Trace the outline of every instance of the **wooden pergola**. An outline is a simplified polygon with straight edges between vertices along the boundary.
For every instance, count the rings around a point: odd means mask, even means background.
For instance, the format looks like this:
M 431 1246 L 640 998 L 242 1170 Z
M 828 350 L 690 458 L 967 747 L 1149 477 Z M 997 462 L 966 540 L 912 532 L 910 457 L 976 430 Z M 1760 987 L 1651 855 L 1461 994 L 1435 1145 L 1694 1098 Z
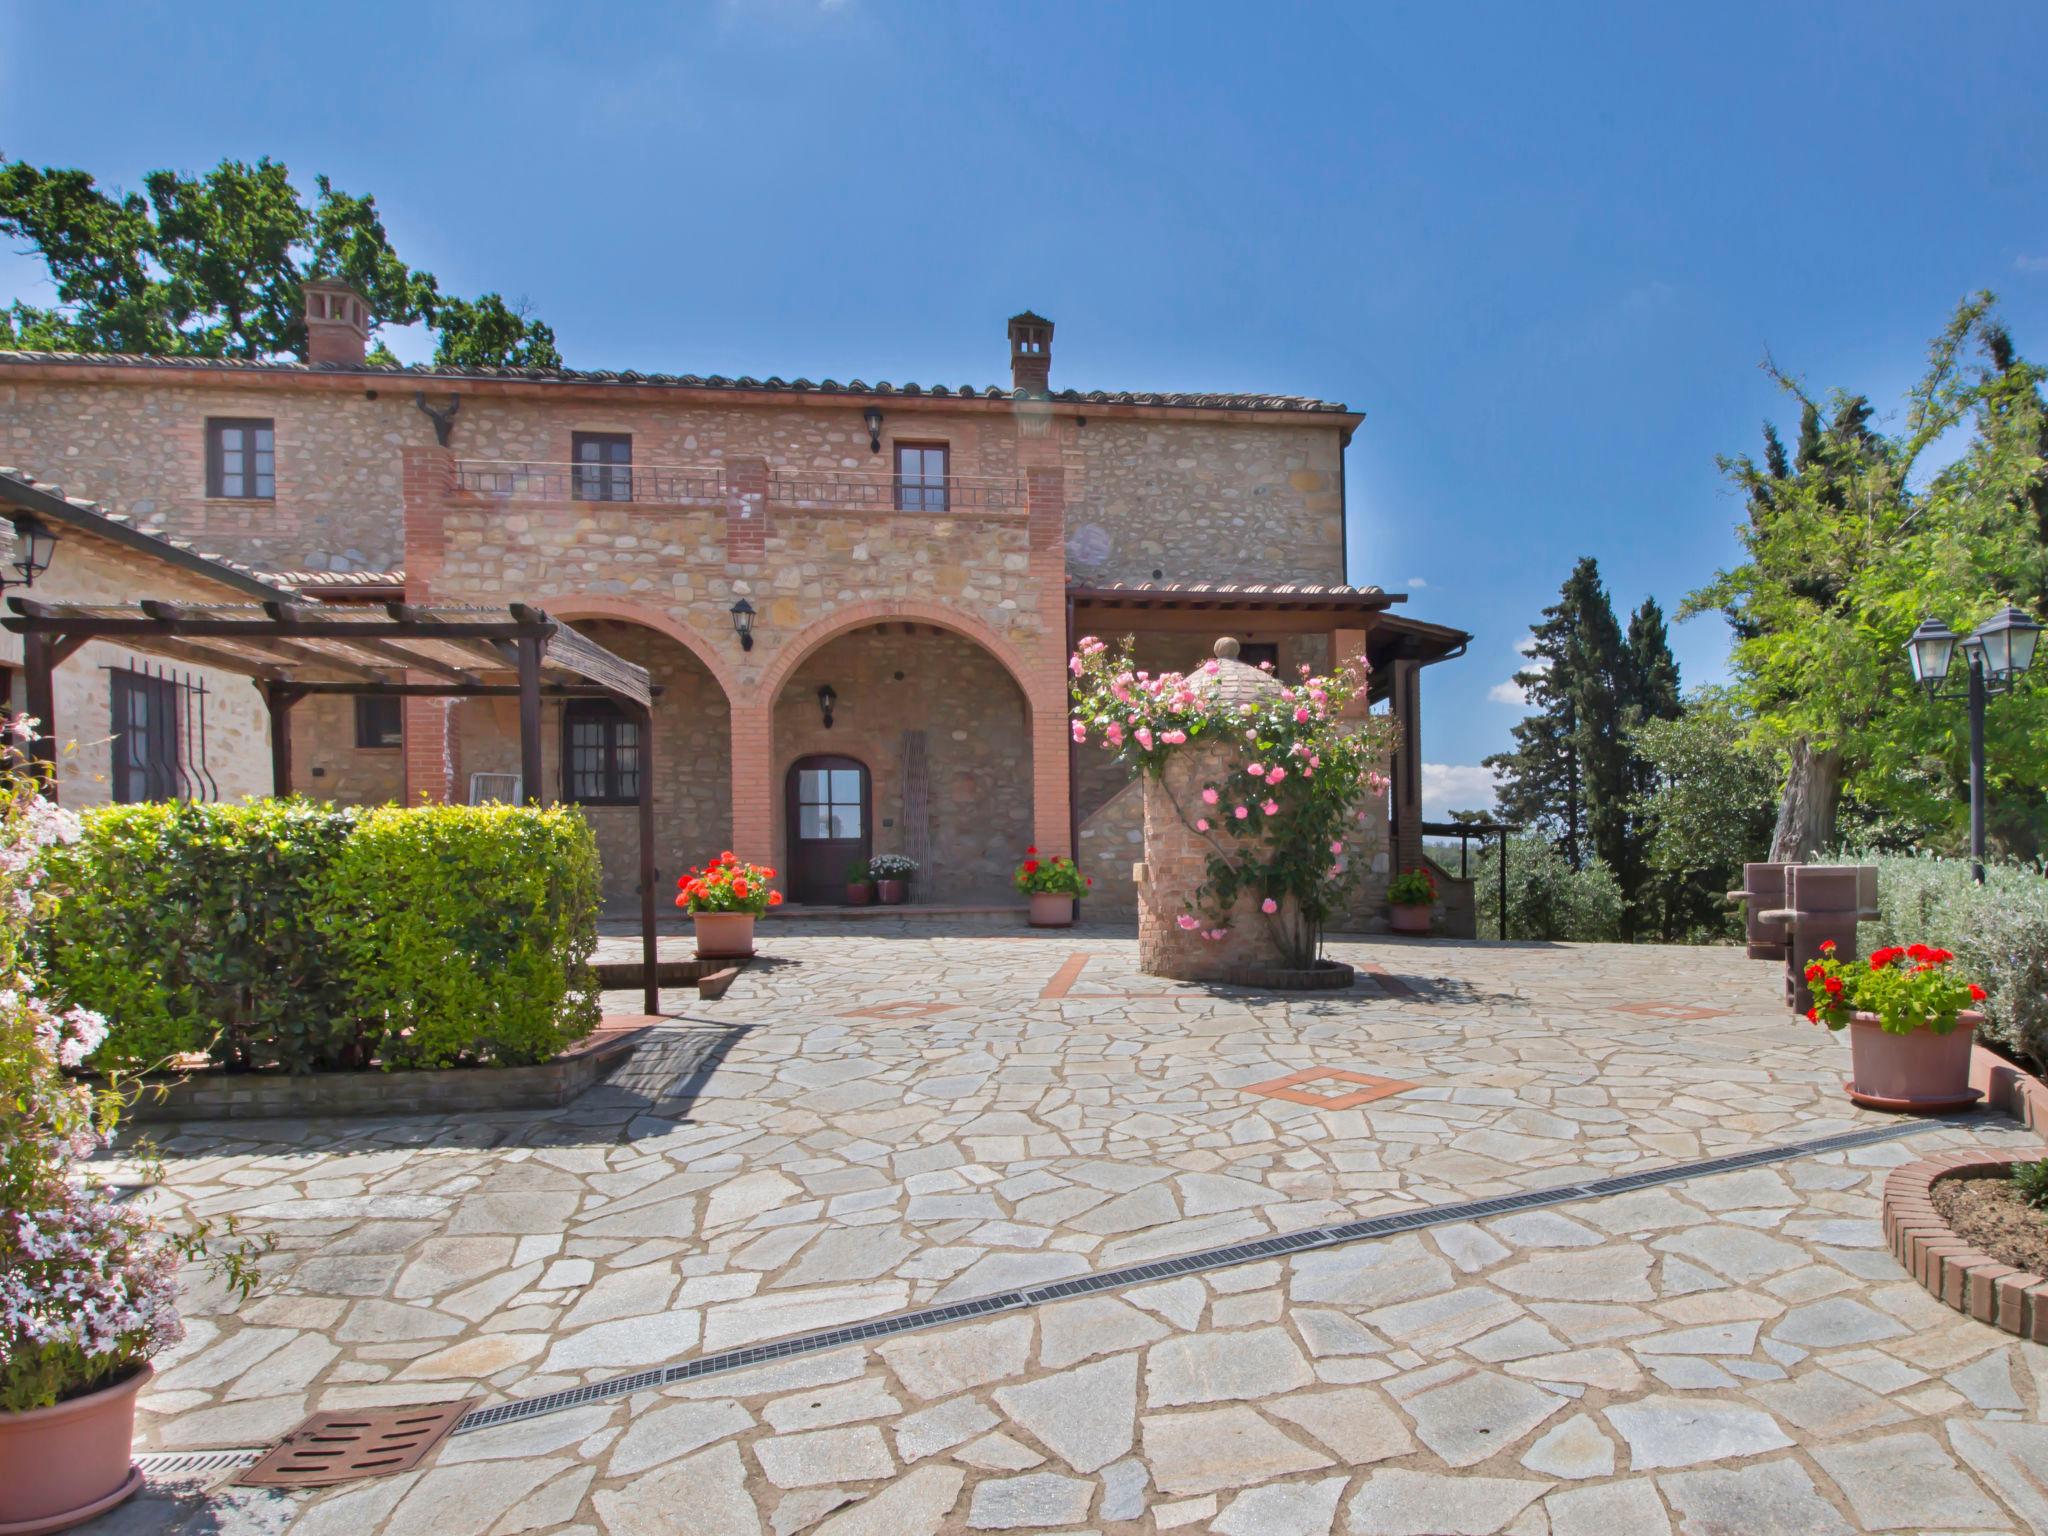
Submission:
M 517 697 L 522 801 L 542 803 L 542 699 L 600 697 L 617 700 L 641 726 L 637 799 L 645 1011 L 658 1012 L 654 864 L 652 687 L 647 669 L 621 659 L 538 608 L 389 604 L 350 606 L 273 601 L 233 605 L 144 600 L 131 605 L 46 603 L 15 596 L 0 626 L 23 637 L 27 711 L 42 723 L 33 754 L 45 768 L 46 793 L 56 796 L 54 670 L 89 641 L 111 641 L 133 650 L 249 677 L 264 697 L 270 722 L 273 789 L 280 796 L 293 792 L 291 706 L 310 696 Z

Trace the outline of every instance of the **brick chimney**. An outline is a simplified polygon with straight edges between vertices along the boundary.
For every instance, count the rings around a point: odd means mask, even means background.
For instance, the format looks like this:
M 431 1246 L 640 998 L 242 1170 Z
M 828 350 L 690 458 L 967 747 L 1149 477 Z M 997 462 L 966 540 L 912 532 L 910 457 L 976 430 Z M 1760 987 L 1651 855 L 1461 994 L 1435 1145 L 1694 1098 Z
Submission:
M 1042 396 L 1049 391 L 1049 372 L 1054 323 L 1029 311 L 1012 316 L 1008 323 L 1014 391 Z
M 372 315 L 366 301 L 350 285 L 338 279 L 308 279 L 302 285 L 308 341 L 308 361 L 315 364 L 361 365 L 365 360 Z

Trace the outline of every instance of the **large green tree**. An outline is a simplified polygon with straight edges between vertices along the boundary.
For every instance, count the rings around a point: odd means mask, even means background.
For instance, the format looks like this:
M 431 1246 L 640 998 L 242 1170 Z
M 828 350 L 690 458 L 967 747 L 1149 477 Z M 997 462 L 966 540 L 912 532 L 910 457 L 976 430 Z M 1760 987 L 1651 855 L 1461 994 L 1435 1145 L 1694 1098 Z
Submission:
M 226 160 L 200 177 L 160 169 L 144 176 L 142 192 L 109 193 L 86 171 L 34 166 L 0 157 L 0 232 L 24 241 L 45 265 L 57 302 L 45 308 L 17 300 L 0 313 L 0 343 L 37 349 L 242 359 L 306 357 L 301 284 L 313 276 L 344 279 L 363 293 L 381 326 L 423 323 L 437 332 L 437 362 L 521 366 L 559 366 L 552 330 L 492 292 L 470 301 L 442 294 L 433 275 L 408 266 L 393 249 L 374 200 L 338 191 L 325 176 L 316 177 L 314 198 L 307 202 L 279 162 Z M 390 359 L 380 342 L 374 357 Z
M 1749 516 L 1736 530 L 1746 558 L 1688 598 L 1684 614 L 1718 608 L 1735 629 L 1733 668 L 1754 741 L 1785 752 L 1787 770 L 1770 849 L 1773 859 L 1802 859 L 1833 846 L 1845 786 L 1868 811 L 1924 828 L 1924 839 L 1938 847 L 1954 840 L 1962 826 L 1965 720 L 1956 704 L 1928 699 L 1912 684 L 1902 647 L 1920 617 L 1936 616 L 1963 632 L 2007 602 L 2038 606 L 2048 594 L 2048 499 L 2041 367 L 2022 360 L 1991 316 L 1989 294 L 1962 303 L 1937 339 L 1896 432 L 1877 432 L 1867 399 L 1841 391 L 1823 403 L 1773 367 L 1772 374 L 1799 403 L 1802 431 L 1793 456 L 1768 429 L 1761 463 L 1745 455 L 1722 460 L 1725 471 L 1747 498 Z M 2024 690 L 1993 705 L 1989 719 L 1992 792 L 2035 795 L 2048 773 L 2048 706 L 2040 692 Z
M 1742 863 L 1763 858 L 1769 844 L 1782 774 L 1774 755 L 1750 742 L 1745 715 L 1723 690 L 1701 690 L 1679 714 L 1644 719 L 1631 731 L 1631 748 L 1643 771 L 1632 808 L 1645 850 L 1647 877 L 1642 896 L 1643 926 L 1668 940 L 1702 940 L 1727 936 L 1736 929 L 1724 894 L 1739 885 Z

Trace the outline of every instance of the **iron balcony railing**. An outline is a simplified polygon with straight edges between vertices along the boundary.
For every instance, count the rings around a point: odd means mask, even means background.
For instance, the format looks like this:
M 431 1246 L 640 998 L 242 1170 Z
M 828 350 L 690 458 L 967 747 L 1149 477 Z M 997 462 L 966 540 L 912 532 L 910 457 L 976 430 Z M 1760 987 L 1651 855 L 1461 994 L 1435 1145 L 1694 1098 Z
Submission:
M 1026 505 L 1023 485 L 1012 479 L 955 475 L 924 477 L 896 475 L 885 472 L 788 470 L 779 468 L 771 473 L 769 496 L 772 503 L 787 507 L 932 513 L 963 512 L 1022 512 Z
M 723 501 L 728 492 L 723 467 L 496 460 L 460 460 L 455 467 L 458 490 L 501 499 L 539 501 L 577 500 L 661 504 Z

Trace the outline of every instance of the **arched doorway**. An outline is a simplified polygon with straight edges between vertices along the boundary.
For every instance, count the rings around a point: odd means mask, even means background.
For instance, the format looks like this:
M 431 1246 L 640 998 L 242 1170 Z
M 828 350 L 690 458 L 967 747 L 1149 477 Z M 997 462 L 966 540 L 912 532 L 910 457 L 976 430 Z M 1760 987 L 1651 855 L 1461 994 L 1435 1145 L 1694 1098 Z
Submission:
M 865 864 L 873 850 L 872 783 L 866 764 L 849 757 L 813 753 L 795 760 L 787 774 L 785 804 L 787 849 L 784 885 L 791 900 L 809 905 L 840 902 L 852 864 Z

